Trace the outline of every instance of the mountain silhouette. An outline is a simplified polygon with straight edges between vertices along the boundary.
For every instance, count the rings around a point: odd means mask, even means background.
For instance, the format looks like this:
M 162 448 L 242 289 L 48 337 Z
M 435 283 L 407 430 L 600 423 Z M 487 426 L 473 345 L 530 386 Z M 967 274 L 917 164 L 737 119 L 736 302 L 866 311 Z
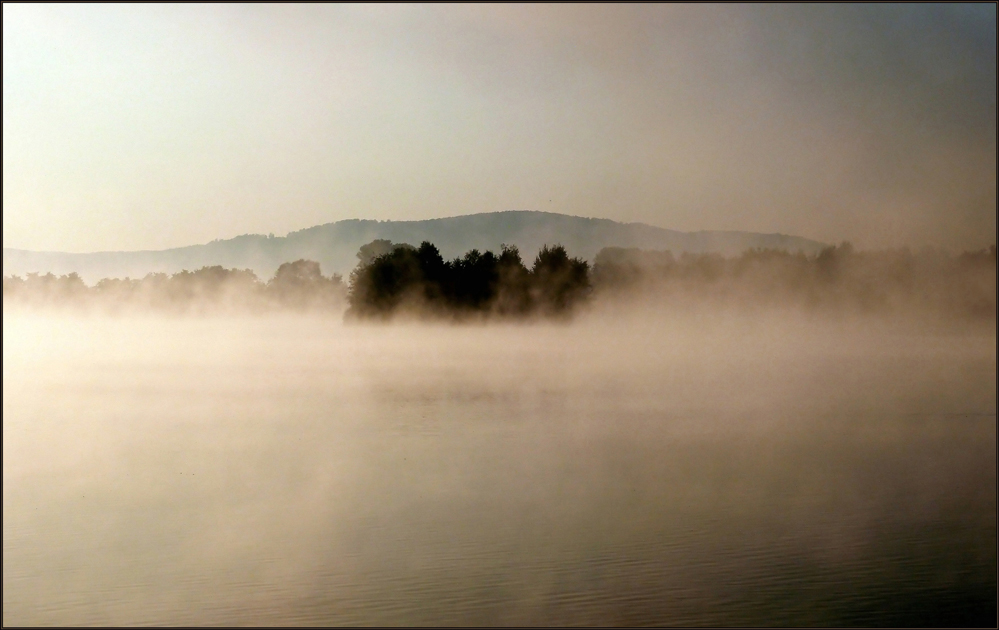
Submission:
M 282 263 L 302 259 L 318 261 L 324 274 L 339 273 L 346 276 L 357 263 L 356 253 L 361 246 L 378 238 L 417 245 L 424 240 L 434 243 L 446 259 L 459 256 L 471 249 L 499 251 L 502 244 L 516 245 L 526 260 L 532 260 L 544 244 L 562 244 L 573 255 L 591 261 L 602 248 L 611 246 L 696 253 L 709 252 L 733 255 L 751 248 L 765 248 L 816 253 L 826 244 L 795 236 L 734 231 L 679 232 L 640 223 L 623 223 L 605 219 L 586 218 L 546 212 L 524 211 L 505 211 L 417 221 L 343 220 L 290 233 L 284 237 L 244 235 L 199 245 L 154 251 L 76 253 L 42 252 L 3 248 L 3 275 L 21 275 L 31 272 L 62 274 L 77 272 L 87 283 L 106 277 L 141 277 L 151 272 L 174 273 L 214 265 L 230 268 L 251 269 L 263 278 L 269 278 Z

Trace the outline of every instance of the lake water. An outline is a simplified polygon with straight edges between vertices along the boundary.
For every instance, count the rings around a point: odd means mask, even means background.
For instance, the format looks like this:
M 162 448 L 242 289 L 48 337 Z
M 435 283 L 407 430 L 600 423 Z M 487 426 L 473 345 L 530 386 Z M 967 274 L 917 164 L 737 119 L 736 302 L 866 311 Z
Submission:
M 996 327 L 978 332 L 771 317 L 634 319 L 558 326 L 345 326 L 318 318 L 67 318 L 5 314 L 3 322 L 3 625 L 267 624 L 634 625 L 996 625 Z

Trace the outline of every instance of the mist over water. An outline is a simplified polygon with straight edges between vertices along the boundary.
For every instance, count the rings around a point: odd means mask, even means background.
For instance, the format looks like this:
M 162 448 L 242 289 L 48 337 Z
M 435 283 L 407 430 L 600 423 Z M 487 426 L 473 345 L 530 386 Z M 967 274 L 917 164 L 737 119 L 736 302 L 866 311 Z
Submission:
M 258 317 L 67 316 L 3 313 L 3 625 L 140 624 L 266 624 L 993 625 L 996 617 L 996 339 L 994 323 L 977 327 L 767 313 L 686 312 L 670 314 L 592 312 L 570 324 L 408 324 L 344 326 L 336 317 L 266 315 Z
M 3 592 L 2 625 L 316 625 L 997 626 L 996 275 L 996 4 L 618 5 L 55 5 L 3 3 Z

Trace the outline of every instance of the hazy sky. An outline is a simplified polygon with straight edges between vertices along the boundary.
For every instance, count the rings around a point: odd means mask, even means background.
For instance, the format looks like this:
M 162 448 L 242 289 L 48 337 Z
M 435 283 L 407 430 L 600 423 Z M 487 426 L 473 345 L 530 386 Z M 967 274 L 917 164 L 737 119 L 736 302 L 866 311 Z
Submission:
M 680 230 L 721 229 L 781 232 L 869 247 L 934 244 L 963 249 L 996 242 L 996 5 L 783 6 L 601 5 L 451 6 L 3 5 L 3 246 L 68 251 L 167 248 L 249 233 L 283 233 L 345 218 L 418 219 L 503 210 L 540 210 L 647 223 Z

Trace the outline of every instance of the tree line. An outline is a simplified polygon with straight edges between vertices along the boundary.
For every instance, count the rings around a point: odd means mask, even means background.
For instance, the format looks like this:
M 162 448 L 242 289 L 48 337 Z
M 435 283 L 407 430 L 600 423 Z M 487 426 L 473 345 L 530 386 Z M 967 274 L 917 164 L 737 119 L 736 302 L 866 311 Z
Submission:
M 593 282 L 605 299 L 618 301 L 649 300 L 667 304 L 710 303 L 729 306 L 776 305 L 819 311 L 855 312 L 861 314 L 929 314 L 994 320 L 996 316 L 996 246 L 955 255 L 929 247 L 913 253 L 909 248 L 868 251 L 856 251 L 849 242 L 825 248 L 813 256 L 781 250 L 751 249 L 730 259 L 716 254 L 682 254 L 678 257 L 667 251 L 644 251 L 636 249 L 606 248 L 595 257 Z
M 207 266 L 195 271 L 185 270 L 175 274 L 151 273 L 140 279 L 122 278 L 104 278 L 89 288 L 77 273 L 62 275 L 29 273 L 26 277 L 8 276 L 3 277 L 3 306 L 68 307 L 116 311 L 141 309 L 171 312 L 263 312 L 275 310 L 314 311 L 342 311 L 347 289 L 340 275 L 323 276 L 318 262 L 306 260 L 283 263 L 268 282 L 261 281 L 250 269 L 227 269 L 220 266 Z
M 357 265 L 346 284 L 340 275 L 323 276 L 317 262 L 302 260 L 283 264 L 266 283 L 250 271 L 213 266 L 174 274 L 152 273 L 141 279 L 104 279 L 89 288 L 77 274 L 10 276 L 3 277 L 3 306 L 70 306 L 116 310 L 133 308 L 178 312 L 309 310 L 344 314 L 347 320 L 385 320 L 400 316 L 457 320 L 480 319 L 568 318 L 594 301 L 612 305 L 648 301 L 664 308 L 681 308 L 688 304 L 709 304 L 717 308 L 765 305 L 817 310 L 891 314 L 915 312 L 989 320 L 996 317 L 996 247 L 954 255 L 935 249 L 856 251 L 849 243 L 828 247 L 814 255 L 776 250 L 752 249 L 732 258 L 710 253 L 695 254 L 608 247 L 599 252 L 592 266 L 559 245 L 544 246 L 527 268 L 516 246 L 503 246 L 499 254 L 473 249 L 462 256 L 446 261 L 436 246 L 426 241 L 418 247 L 378 239 L 360 248 Z
M 589 263 L 569 255 L 563 245 L 544 246 L 537 255 L 530 269 L 525 266 L 517 247 L 504 245 L 499 255 L 474 249 L 462 256 L 446 262 L 435 245 L 425 241 L 418 247 L 381 240 L 364 246 L 358 254 L 360 262 L 350 276 L 348 319 L 383 319 L 401 314 L 458 319 L 474 317 L 518 317 L 541 316 L 561 318 L 570 316 L 590 295 Z

